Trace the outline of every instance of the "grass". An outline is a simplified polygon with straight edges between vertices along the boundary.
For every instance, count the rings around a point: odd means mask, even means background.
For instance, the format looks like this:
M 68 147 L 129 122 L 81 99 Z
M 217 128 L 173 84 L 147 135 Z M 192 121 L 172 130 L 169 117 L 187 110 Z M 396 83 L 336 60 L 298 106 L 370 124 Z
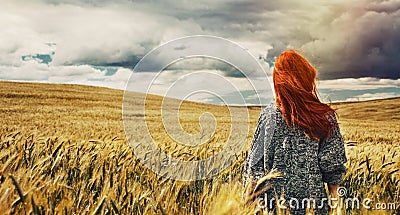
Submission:
M 0 211 L 10 214 L 79 214 L 83 213 L 104 214 L 250 214 L 256 211 L 254 207 L 243 205 L 241 201 L 242 186 L 241 181 L 242 169 L 260 110 L 259 108 L 249 108 L 249 131 L 246 137 L 245 149 L 231 166 L 212 178 L 200 181 L 184 182 L 176 181 L 159 176 L 145 168 L 133 153 L 126 139 L 122 119 L 122 105 L 123 91 L 103 88 L 76 85 L 0 82 Z M 346 149 L 349 160 L 344 184 L 352 197 L 370 198 L 377 202 L 393 202 L 399 204 L 400 156 L 398 152 L 400 148 L 400 117 L 399 98 L 365 102 L 333 104 L 338 108 L 340 127 L 347 144 Z M 161 122 L 161 97 L 151 95 L 146 102 L 146 114 L 147 124 L 155 141 L 161 148 L 175 157 L 186 160 L 195 160 L 207 158 L 219 151 L 229 137 L 232 121 L 229 115 L 228 107 L 207 105 L 191 102 L 183 102 L 179 111 L 179 120 L 184 131 L 194 135 L 210 128 L 199 123 L 199 118 L 203 112 L 210 112 L 216 119 L 216 131 L 211 138 L 199 147 L 182 146 L 168 136 Z M 368 213 L 373 214 L 394 214 L 393 210 L 360 210 L 350 211 L 354 214 Z M 239 119 L 238 123 L 247 124 Z

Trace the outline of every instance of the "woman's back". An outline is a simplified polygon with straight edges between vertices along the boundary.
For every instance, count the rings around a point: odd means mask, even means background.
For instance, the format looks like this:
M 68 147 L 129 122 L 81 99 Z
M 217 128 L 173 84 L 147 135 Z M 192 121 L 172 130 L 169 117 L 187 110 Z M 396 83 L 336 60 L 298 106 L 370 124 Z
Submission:
M 342 179 L 342 175 L 345 171 L 344 163 L 346 162 L 343 139 L 340 133 L 336 118 L 333 113 L 327 116 L 332 125 L 332 131 L 329 138 L 318 141 L 307 137 L 303 131 L 299 128 L 289 128 L 284 119 L 282 113 L 275 105 L 271 104 L 266 107 L 260 115 L 250 152 L 245 168 L 246 181 L 250 178 L 257 179 L 267 172 L 274 169 L 283 174 L 280 178 L 273 179 L 269 182 L 273 184 L 273 188 L 259 196 L 265 201 L 264 205 L 271 209 L 274 208 L 277 201 L 275 195 L 284 197 L 285 202 L 281 201 L 294 214 L 304 214 L 307 209 L 315 209 L 316 214 L 325 214 L 327 209 L 327 195 L 325 189 L 324 182 L 332 184 L 339 184 Z M 323 204 L 324 208 L 317 208 Z
M 275 97 L 274 103 L 266 107 L 262 112 L 259 118 L 248 158 L 245 167 L 245 181 L 256 181 L 264 174 L 275 169 L 284 175 L 270 181 L 274 188 L 266 192 L 261 192 L 260 198 L 265 202 L 263 206 L 274 208 L 277 202 L 289 208 L 293 214 L 305 214 L 307 209 L 313 210 L 318 214 L 326 214 L 328 209 L 327 196 L 324 183 L 328 183 L 330 194 L 335 195 L 338 187 L 342 180 L 342 175 L 345 171 L 345 165 L 346 159 L 343 140 L 336 120 L 335 111 L 328 105 L 321 102 L 318 97 L 315 83 L 317 71 L 306 59 L 294 50 L 289 50 L 282 53 L 274 63 L 273 78 Z M 277 200 L 284 196 L 283 201 Z

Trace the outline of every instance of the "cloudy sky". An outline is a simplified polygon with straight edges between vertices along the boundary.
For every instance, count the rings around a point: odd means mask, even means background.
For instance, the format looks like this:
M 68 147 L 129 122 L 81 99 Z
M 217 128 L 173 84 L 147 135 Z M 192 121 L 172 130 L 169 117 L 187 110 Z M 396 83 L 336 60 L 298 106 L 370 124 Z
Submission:
M 0 0 L 0 79 L 5 80 L 87 84 L 123 89 L 134 67 L 149 51 L 173 39 L 193 35 L 211 35 L 225 38 L 239 44 L 256 57 L 269 76 L 275 58 L 283 51 L 289 48 L 300 50 L 318 70 L 319 87 L 322 98 L 327 101 L 355 101 L 400 96 L 400 0 L 307 0 L 303 1 L 293 0 L 270 1 L 266 0 L 206 0 L 200 1 L 178 0 L 63 0 L 33 0 L 29 1 L 15 0 Z M 245 82 L 245 78 L 232 66 L 214 59 L 188 59 L 170 66 L 159 76 L 153 92 L 165 95 L 170 85 L 189 72 L 200 71 L 217 74 L 237 86 L 250 101 L 254 96 Z M 139 83 L 147 74 L 133 74 L 129 81 Z M 206 102 L 215 102 L 215 98 L 205 95 L 191 98 Z M 194 84 L 201 84 L 203 88 L 215 85 L 204 80 Z

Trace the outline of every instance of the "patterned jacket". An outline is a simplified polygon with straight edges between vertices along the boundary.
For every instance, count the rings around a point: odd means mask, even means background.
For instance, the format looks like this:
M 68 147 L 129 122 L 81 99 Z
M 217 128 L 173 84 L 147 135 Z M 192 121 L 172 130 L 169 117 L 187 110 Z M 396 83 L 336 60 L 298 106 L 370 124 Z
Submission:
M 346 170 L 344 164 L 347 161 L 345 153 L 344 143 L 336 118 L 335 114 L 326 115 L 333 126 L 330 137 L 317 141 L 307 137 L 301 129 L 290 129 L 284 120 L 281 111 L 274 104 L 270 104 L 261 112 L 247 159 L 244 171 L 244 182 L 255 181 L 270 171 L 275 170 L 279 171 L 284 176 L 267 181 L 274 187 L 263 193 L 258 197 L 264 199 L 269 209 L 276 210 L 277 197 L 282 197 L 286 200 L 283 202 L 292 214 L 305 214 L 308 207 L 317 214 L 326 214 L 328 209 L 327 199 L 327 195 L 324 183 L 334 184 L 336 185 L 342 183 L 342 176 Z M 319 208 L 320 204 L 324 207 Z

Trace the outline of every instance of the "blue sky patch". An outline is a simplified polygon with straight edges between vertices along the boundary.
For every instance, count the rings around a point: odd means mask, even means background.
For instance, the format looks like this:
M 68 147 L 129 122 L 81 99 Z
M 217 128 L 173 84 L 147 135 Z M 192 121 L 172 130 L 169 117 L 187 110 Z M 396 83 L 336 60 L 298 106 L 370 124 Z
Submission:
M 25 55 L 20 58 L 24 61 L 34 60 L 40 63 L 47 64 L 47 65 L 53 61 L 52 57 L 55 53 L 56 52 L 51 52 L 51 54 L 43 54 L 29 55 Z
M 115 74 L 116 74 L 117 70 L 118 72 L 118 67 L 112 67 L 98 66 L 94 66 L 92 67 L 98 70 L 102 70 L 101 71 L 105 72 L 105 76 L 111 76 Z

